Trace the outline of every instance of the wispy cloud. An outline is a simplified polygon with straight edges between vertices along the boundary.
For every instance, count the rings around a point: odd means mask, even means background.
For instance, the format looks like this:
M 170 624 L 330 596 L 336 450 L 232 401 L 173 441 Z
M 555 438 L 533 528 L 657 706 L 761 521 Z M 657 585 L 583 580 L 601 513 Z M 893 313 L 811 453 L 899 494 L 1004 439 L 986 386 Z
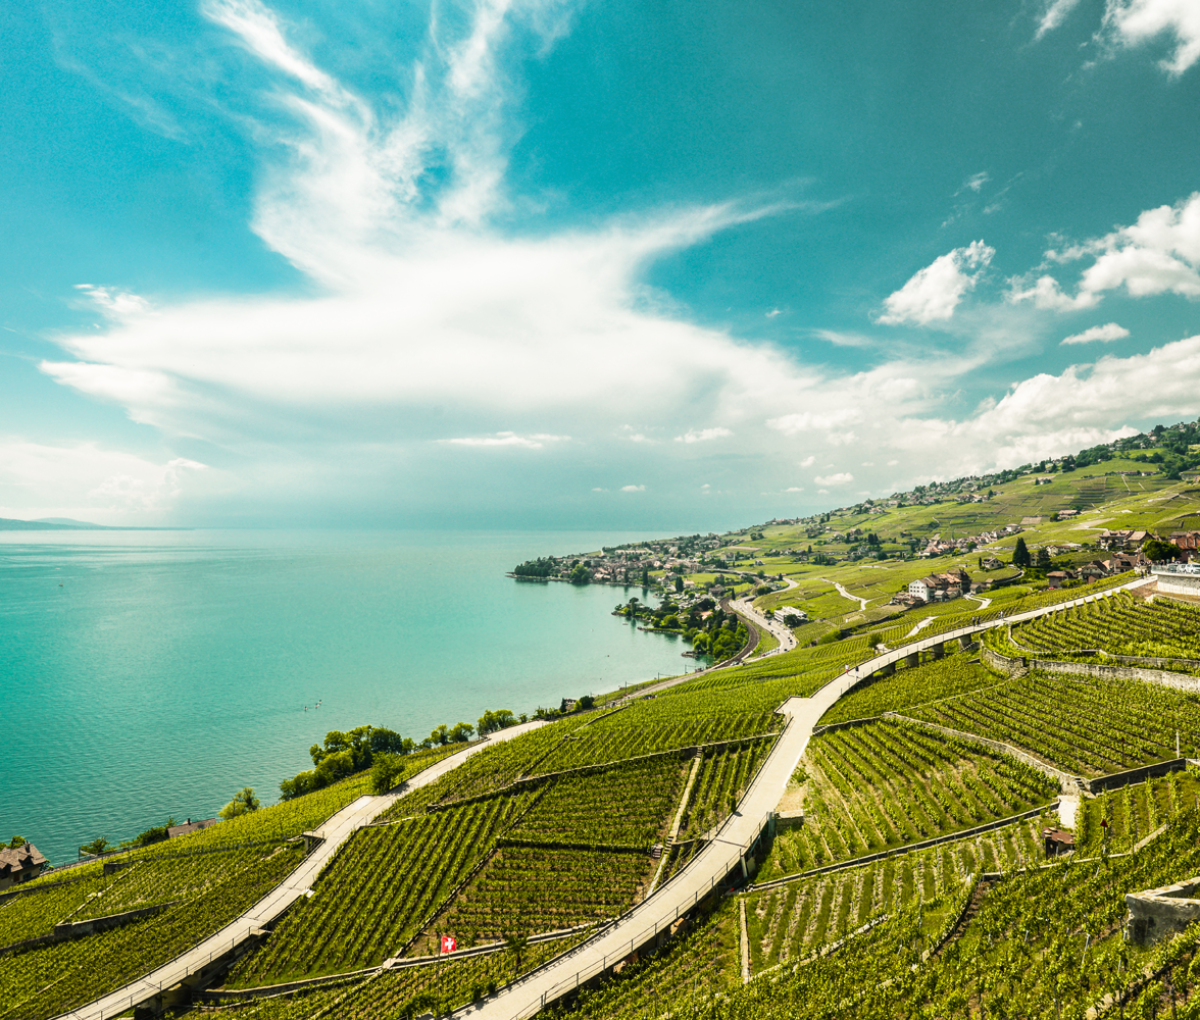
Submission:
M 690 444 L 710 441 L 721 438 L 732 436 L 733 432 L 729 428 L 719 427 L 711 427 L 702 429 L 689 429 L 686 433 L 675 437 L 675 441 Z
M 819 486 L 826 487 L 847 484 L 853 481 L 855 476 L 845 471 L 826 476 L 818 476 L 814 478 L 814 482 Z
M 1080 344 L 1098 341 L 1103 342 L 1110 342 L 1128 337 L 1130 332 L 1116 323 L 1108 323 L 1103 325 L 1092 327 L 1080 333 L 1068 336 L 1061 341 L 1061 345 L 1069 345 Z
M 563 442 L 569 440 L 570 436 L 561 436 L 546 434 L 537 434 L 522 436 L 512 432 L 500 432 L 493 435 L 445 439 L 441 442 L 460 446 L 482 448 L 493 448 L 514 447 L 528 449 L 543 449 L 547 443 Z
M 646 486 L 643 484 L 629 484 L 621 487 L 620 491 L 626 493 L 638 493 L 646 491 Z

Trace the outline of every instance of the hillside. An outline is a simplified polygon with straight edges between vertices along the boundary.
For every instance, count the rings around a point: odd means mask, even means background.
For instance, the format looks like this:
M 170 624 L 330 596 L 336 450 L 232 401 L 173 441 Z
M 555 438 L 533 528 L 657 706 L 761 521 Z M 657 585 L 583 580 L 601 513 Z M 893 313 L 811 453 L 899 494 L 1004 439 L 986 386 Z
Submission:
M 1113 555 L 1094 547 L 1106 530 L 1180 530 L 1200 509 L 1192 482 L 1159 474 L 1120 475 L 1129 459 L 1094 462 L 972 482 L 974 490 L 850 507 L 719 536 L 695 536 L 573 556 L 590 571 L 622 562 L 654 579 L 660 605 L 629 620 L 684 629 L 693 618 L 761 628 L 762 614 L 785 605 L 809 617 L 790 629 L 797 647 L 782 651 L 766 631 L 749 661 L 598 696 L 583 709 L 509 726 L 478 742 L 400 755 L 390 791 L 374 794 L 368 773 L 183 837 L 50 874 L 0 895 L 0 1020 L 107 1016 L 145 1002 L 169 1015 L 300 1020 L 431 1016 L 475 1001 L 480 1018 L 530 1016 L 639 1018 L 1071 1016 L 1128 1005 L 1142 1015 L 1200 1016 L 1195 957 L 1200 923 L 1146 945 L 1144 922 L 1127 929 L 1126 894 L 1163 887 L 1200 873 L 1200 714 L 1200 606 L 1155 594 L 1155 582 L 1115 562 L 1113 574 L 1070 580 L 1059 569 Z M 911 606 L 892 600 L 910 581 L 961 566 L 982 590 Z M 1047 859 L 1044 831 L 1065 832 L 1076 848 L 1063 859 Z M 1011 564 L 1019 539 L 1051 562 L 1021 570 Z M 715 604 L 735 591 L 753 599 L 720 612 Z M 70 925 L 99 919 L 112 927 L 87 933 Z M 937 534 L 948 549 L 922 557 Z

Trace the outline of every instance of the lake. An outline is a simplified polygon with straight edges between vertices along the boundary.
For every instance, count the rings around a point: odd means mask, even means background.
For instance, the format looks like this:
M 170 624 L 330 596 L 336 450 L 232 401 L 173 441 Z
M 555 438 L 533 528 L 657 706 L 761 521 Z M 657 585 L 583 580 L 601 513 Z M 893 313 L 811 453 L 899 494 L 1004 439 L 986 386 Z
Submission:
M 75 858 L 77 846 L 101 835 L 115 843 L 165 819 L 212 817 L 242 786 L 254 786 L 264 805 L 277 801 L 279 780 L 312 766 L 306 750 L 329 730 L 369 724 L 387 726 L 420 741 L 439 723 L 474 722 L 488 708 L 531 713 L 537 706 L 695 668 L 678 638 L 642 633 L 609 613 L 638 589 L 515 582 L 504 573 L 525 559 L 615 545 L 655 535 L 575 532 L 293 532 L 197 530 L 146 532 L 0 532 L 0 837 L 22 834 L 57 864 Z

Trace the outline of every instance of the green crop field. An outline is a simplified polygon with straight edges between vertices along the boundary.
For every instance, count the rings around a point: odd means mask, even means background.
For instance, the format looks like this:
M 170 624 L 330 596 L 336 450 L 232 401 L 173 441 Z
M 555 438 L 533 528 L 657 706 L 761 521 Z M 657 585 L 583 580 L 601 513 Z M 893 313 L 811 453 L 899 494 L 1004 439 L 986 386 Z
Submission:
M 1032 673 L 1028 676 L 910 711 L 909 715 L 1016 745 L 1069 772 L 1086 776 L 1114 772 L 1175 757 L 1177 734 L 1181 753 L 1195 755 L 1200 749 L 1200 700 L 1190 694 L 1133 680 L 1110 679 L 1096 680 L 1081 676 Z
M 910 725 L 880 721 L 823 733 L 812 740 L 804 760 L 807 782 L 804 823 L 798 830 L 779 834 L 763 874 L 767 877 L 800 872 L 942 835 L 1012 815 L 1051 801 L 1058 787 L 1040 773 L 1011 758 Z

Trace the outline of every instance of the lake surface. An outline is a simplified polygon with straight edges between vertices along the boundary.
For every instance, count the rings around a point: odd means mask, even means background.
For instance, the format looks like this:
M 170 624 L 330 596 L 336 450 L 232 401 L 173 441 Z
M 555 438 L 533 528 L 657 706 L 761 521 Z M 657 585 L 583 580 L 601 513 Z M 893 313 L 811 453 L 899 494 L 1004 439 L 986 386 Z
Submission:
M 519 714 L 573 696 L 693 669 L 681 640 L 640 632 L 609 614 L 638 589 L 517 582 L 503 575 L 517 563 L 546 553 L 562 554 L 654 536 L 607 533 L 251 532 L 198 530 L 170 532 L 0 532 L 0 837 L 23 834 L 56 864 L 74 858 L 78 845 L 101 835 L 115 843 L 167 818 L 212 817 L 242 785 L 254 786 L 264 804 L 277 801 L 279 781 L 311 765 L 306 749 L 329 731 L 366 723 L 389 726 L 419 741 L 438 723 L 475 722 L 485 709 L 508 708 Z

